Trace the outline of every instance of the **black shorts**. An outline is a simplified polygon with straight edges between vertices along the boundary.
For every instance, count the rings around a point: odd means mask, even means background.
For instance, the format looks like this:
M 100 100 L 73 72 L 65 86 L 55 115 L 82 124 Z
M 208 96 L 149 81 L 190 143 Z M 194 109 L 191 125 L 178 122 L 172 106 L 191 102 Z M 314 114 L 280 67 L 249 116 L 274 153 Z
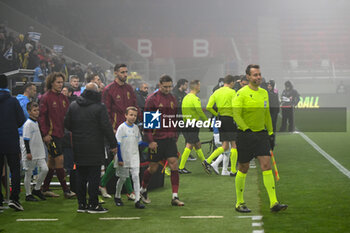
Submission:
M 237 146 L 238 158 L 238 162 L 241 163 L 246 163 L 251 161 L 254 157 L 259 156 L 266 156 L 266 155 L 270 156 L 270 146 L 269 137 L 267 131 L 252 132 L 248 132 L 238 131 L 236 144 Z
M 59 156 L 62 155 L 63 155 L 63 151 L 62 147 L 63 143 L 63 138 L 59 138 L 55 136 L 52 136 L 52 140 L 48 146 L 48 151 L 51 156 L 52 157 L 54 158 Z
M 187 127 L 189 128 L 184 128 L 183 127 L 182 132 L 184 136 L 185 140 L 186 143 L 195 144 L 199 142 L 200 141 L 199 137 L 199 133 L 200 129 L 196 127 L 192 128 L 193 127 Z
M 219 119 L 221 122 L 221 126 L 219 129 L 220 140 L 221 142 L 226 141 L 236 141 L 237 137 L 237 127 L 232 117 L 226 116 L 220 116 Z
M 158 146 L 156 151 L 155 152 L 150 150 L 149 159 L 150 162 L 158 162 L 162 160 L 166 160 L 171 157 L 178 157 L 178 152 L 176 142 L 176 140 L 172 138 L 169 138 L 165 139 L 155 140 Z

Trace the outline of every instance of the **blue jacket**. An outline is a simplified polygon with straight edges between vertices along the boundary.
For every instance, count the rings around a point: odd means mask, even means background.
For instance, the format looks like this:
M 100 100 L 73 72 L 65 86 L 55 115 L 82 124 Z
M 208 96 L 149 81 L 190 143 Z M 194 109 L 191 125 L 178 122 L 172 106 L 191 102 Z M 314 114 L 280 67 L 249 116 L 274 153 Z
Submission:
M 29 112 L 28 114 L 27 109 L 26 107 L 29 102 L 30 102 L 29 98 L 21 94 L 18 94 L 20 95 L 16 95 L 18 96 L 16 97 L 19 102 L 20 105 L 24 113 L 26 120 L 29 118 Z M 20 136 L 24 135 L 23 134 L 23 126 L 18 129 L 18 131 Z
M 22 126 L 25 121 L 25 117 L 22 109 L 17 99 L 11 96 L 9 90 L 7 89 L 0 88 L 0 148 L 0 154 L 19 154 L 20 152 L 19 137 L 18 128 Z

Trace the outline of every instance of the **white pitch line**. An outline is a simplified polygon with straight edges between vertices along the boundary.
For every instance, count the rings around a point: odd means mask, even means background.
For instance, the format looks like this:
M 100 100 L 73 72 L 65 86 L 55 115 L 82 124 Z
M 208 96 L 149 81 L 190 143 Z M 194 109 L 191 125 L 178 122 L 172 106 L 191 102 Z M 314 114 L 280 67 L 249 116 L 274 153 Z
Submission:
M 331 163 L 341 172 L 350 179 L 350 171 L 348 170 L 344 167 L 332 157 L 322 149 L 314 142 L 308 137 L 303 133 L 301 132 L 298 133 L 316 150 Z
M 253 220 L 260 220 L 264 217 L 262 216 L 236 216 L 239 218 L 251 218 Z
M 224 218 L 224 216 L 182 216 L 179 218 L 186 219 L 215 219 Z
M 29 222 L 44 221 L 57 221 L 60 219 L 18 219 L 15 221 L 20 222 Z
M 107 218 L 99 218 L 99 220 L 138 220 L 142 218 L 139 217 L 111 217 Z
M 261 222 L 253 222 L 252 225 L 252 227 L 260 227 L 264 224 Z
M 252 233 L 264 233 L 264 230 L 253 230 Z

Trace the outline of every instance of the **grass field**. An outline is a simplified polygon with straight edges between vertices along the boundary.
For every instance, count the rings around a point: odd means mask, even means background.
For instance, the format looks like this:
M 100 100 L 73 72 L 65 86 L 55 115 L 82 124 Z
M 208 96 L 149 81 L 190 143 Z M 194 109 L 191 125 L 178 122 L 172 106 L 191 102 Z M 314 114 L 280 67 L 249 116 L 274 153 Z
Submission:
M 342 173 L 298 134 L 282 133 L 277 135 L 277 145 L 275 151 L 275 155 L 281 179 L 276 184 L 277 194 L 279 201 L 288 204 L 289 208 L 284 212 L 275 214 L 270 212 L 267 194 L 263 185 L 261 172 L 259 166 L 255 169 L 250 169 L 246 181 L 245 200 L 252 213 L 247 215 L 237 213 L 234 209 L 235 196 L 234 185 L 234 178 L 214 175 L 209 176 L 204 173 L 199 161 L 187 162 L 186 167 L 194 173 L 187 175 L 181 175 L 179 195 L 185 203 L 185 207 L 174 207 L 170 206 L 171 196 L 171 190 L 169 177 L 165 177 L 165 186 L 148 193 L 153 202 L 143 210 L 138 210 L 123 196 L 125 207 L 115 207 L 113 200 L 107 199 L 105 205 L 110 211 L 106 214 L 97 215 L 76 213 L 77 204 L 75 200 L 65 200 L 61 197 L 38 203 L 28 203 L 23 200 L 24 192 L 20 193 L 25 211 L 21 212 L 6 210 L 0 214 L 0 232 L 127 232 L 211 232 L 252 232 L 260 230 L 267 232 L 350 232 L 350 179 Z M 350 142 L 349 117 L 347 132 L 339 133 L 306 133 L 306 135 L 347 169 L 350 170 L 350 156 L 346 144 Z M 15 220 L 30 218 L 58 218 L 56 222 L 19 222 Z M 98 220 L 102 217 L 139 217 L 139 220 L 112 220 L 108 221 Z M 222 216 L 222 218 L 204 219 L 184 219 L 180 216 Z M 200 138 L 204 141 L 211 138 L 210 133 L 202 133 Z M 179 140 L 179 152 L 183 151 L 183 138 Z M 241 218 L 241 216 L 263 216 L 262 219 L 249 217 Z M 208 145 L 204 145 L 204 152 L 207 157 Z M 261 222 L 263 226 L 252 226 Z

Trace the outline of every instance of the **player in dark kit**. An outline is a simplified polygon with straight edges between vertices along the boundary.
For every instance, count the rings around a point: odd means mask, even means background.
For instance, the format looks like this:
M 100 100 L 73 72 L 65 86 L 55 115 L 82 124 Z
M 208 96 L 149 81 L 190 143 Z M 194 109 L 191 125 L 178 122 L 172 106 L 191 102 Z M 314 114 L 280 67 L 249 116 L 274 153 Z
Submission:
M 171 204 L 174 206 L 182 206 L 185 204 L 179 200 L 178 195 L 179 181 L 177 147 L 176 143 L 177 135 L 176 128 L 170 125 L 169 128 L 151 129 L 144 130 L 149 143 L 150 155 L 150 164 L 144 173 L 141 188 L 141 198 L 144 203 L 151 203 L 147 196 L 147 187 L 152 176 L 158 169 L 158 162 L 162 160 L 167 160 L 171 170 L 172 199 Z M 176 120 L 177 104 L 175 97 L 171 93 L 173 82 L 170 76 L 164 75 L 160 77 L 159 86 L 159 90 L 154 93 L 147 98 L 145 106 L 145 112 L 150 111 L 154 111 L 162 114 L 162 118 L 167 120 L 174 121 Z M 153 116 L 157 118 L 157 115 Z

